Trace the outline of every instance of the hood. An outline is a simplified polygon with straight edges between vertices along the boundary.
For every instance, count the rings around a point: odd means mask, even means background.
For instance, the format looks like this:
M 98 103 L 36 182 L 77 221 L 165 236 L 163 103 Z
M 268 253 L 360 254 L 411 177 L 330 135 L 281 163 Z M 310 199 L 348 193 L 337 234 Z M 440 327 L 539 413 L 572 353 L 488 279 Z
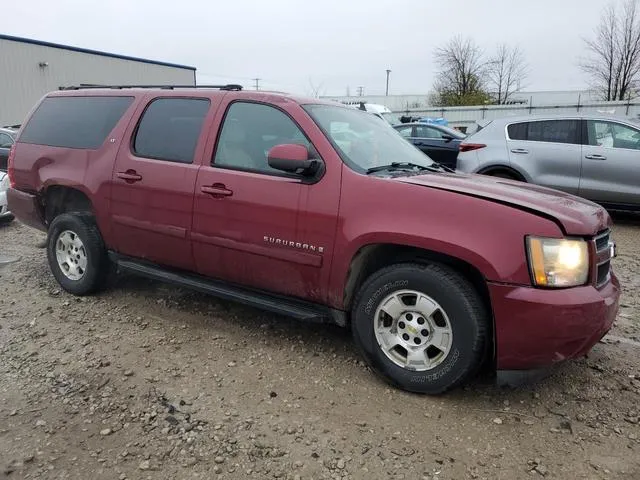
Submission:
M 588 200 L 556 190 L 526 183 L 497 178 L 476 174 L 457 174 L 435 174 L 396 178 L 397 181 L 464 194 L 508 205 L 552 219 L 563 229 L 565 234 L 572 235 L 591 236 L 611 226 L 611 220 L 606 210 L 602 207 Z

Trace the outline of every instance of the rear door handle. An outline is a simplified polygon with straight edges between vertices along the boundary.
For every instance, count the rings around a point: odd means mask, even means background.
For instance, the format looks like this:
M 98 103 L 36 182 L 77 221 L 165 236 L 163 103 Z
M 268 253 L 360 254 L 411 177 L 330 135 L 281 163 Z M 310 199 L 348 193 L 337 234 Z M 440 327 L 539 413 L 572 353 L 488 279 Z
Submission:
M 584 157 L 587 159 L 594 160 L 598 160 L 603 161 L 601 160 L 606 160 L 607 157 L 597 154 L 591 154 Z
M 142 180 L 142 176 L 138 174 L 135 170 L 128 170 L 125 172 L 117 172 L 116 175 L 119 178 L 124 180 L 128 183 L 132 183 L 134 182 L 141 181 Z
M 225 197 L 233 195 L 233 190 L 227 189 L 225 185 L 221 183 L 216 183 L 208 186 L 201 186 L 201 192 L 211 195 L 215 197 Z
M 528 154 L 529 152 L 529 151 L 525 149 L 518 148 L 516 149 L 511 149 L 511 152 L 515 154 Z

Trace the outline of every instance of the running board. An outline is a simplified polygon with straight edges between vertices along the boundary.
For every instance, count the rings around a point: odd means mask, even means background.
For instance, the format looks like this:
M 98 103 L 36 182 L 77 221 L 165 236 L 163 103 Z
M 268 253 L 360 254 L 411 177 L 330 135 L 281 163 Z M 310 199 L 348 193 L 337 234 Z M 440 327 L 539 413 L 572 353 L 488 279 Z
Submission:
M 122 256 L 113 252 L 109 252 L 110 259 L 118 266 L 119 270 L 125 271 L 152 279 L 173 284 L 221 298 L 300 320 L 322 323 L 334 323 L 342 326 L 346 325 L 346 316 L 344 312 L 302 300 L 273 294 L 259 290 L 251 289 L 226 283 L 216 280 L 179 271 L 167 269 L 157 265 Z

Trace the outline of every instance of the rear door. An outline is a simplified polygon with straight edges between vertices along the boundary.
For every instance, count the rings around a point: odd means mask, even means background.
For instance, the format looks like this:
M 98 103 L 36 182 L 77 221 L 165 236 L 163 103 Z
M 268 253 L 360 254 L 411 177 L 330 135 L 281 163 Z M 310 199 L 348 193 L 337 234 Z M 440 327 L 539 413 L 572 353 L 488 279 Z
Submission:
M 580 185 L 580 195 L 593 201 L 610 204 L 631 205 L 636 206 L 640 204 L 640 129 L 627 124 L 608 120 L 585 120 L 586 136 L 583 148 L 583 164 Z
M 581 138 L 580 119 L 566 119 L 538 120 L 514 123 L 507 126 L 507 144 L 511 165 L 522 172 L 526 172 L 530 181 L 536 184 L 558 189 L 573 194 L 578 194 L 579 189 L 581 165 Z
M 202 155 L 205 141 L 201 139 L 201 133 L 209 112 L 215 108 L 217 100 L 202 97 L 161 96 L 147 99 L 146 106 L 138 121 L 129 126 L 119 151 L 113 173 L 111 199 L 111 211 L 112 231 L 117 251 L 123 254 L 165 265 L 192 270 L 194 265 L 190 237 L 194 189 L 199 165 L 194 160 Z

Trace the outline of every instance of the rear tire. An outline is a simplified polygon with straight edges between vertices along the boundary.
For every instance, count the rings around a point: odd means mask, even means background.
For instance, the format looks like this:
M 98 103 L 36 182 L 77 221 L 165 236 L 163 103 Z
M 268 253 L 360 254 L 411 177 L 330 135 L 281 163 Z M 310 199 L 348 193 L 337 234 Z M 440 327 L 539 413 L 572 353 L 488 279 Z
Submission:
M 75 295 L 81 296 L 96 292 L 104 286 L 109 270 L 109 262 L 103 240 L 93 216 L 88 213 L 66 213 L 58 216 L 52 221 L 48 230 L 47 243 L 47 255 L 50 268 L 55 278 L 64 290 Z
M 453 269 L 439 264 L 398 264 L 380 270 L 367 279 L 357 294 L 352 311 L 352 332 L 355 342 L 368 364 L 389 383 L 404 390 L 418 393 L 439 394 L 462 384 L 476 374 L 483 362 L 489 342 L 489 316 L 481 298 L 471 283 Z

